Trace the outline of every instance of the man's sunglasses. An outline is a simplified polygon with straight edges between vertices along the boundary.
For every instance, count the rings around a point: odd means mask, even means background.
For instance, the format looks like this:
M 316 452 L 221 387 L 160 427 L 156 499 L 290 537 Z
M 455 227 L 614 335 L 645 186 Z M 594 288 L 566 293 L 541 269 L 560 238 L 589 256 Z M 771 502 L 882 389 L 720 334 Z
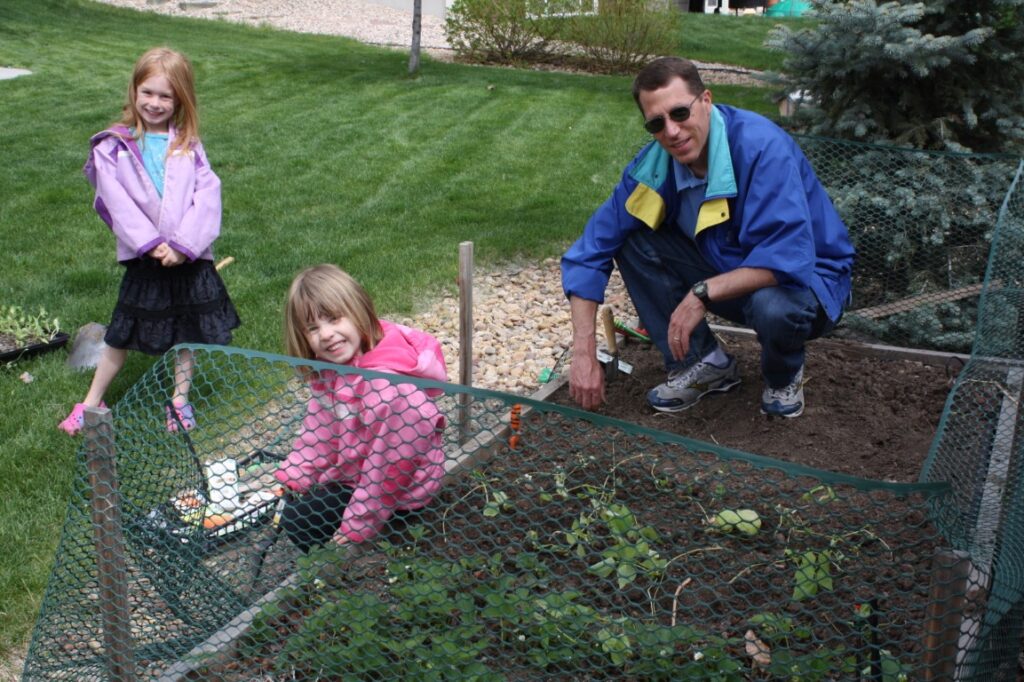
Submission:
M 670 110 L 668 115 L 674 122 L 681 123 L 689 119 L 693 104 L 700 98 L 703 93 L 696 95 L 689 105 L 676 107 Z M 665 127 L 666 121 L 664 116 L 657 116 L 644 122 L 644 128 L 651 134 L 657 134 L 663 131 Z

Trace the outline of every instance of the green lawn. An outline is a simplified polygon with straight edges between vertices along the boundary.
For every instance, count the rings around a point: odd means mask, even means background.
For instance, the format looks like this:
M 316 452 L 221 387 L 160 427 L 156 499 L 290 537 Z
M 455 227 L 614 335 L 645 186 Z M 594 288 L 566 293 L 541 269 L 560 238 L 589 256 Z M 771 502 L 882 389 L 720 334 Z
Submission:
M 809 18 L 772 18 L 757 14 L 744 15 L 680 13 L 680 32 L 679 55 L 698 61 L 741 65 L 752 69 L 781 71 L 785 54 L 763 48 L 764 41 L 774 26 L 783 25 L 795 30 L 812 27 L 816 21 Z
M 81 0 L 1 0 L 0 5 L 0 65 L 32 70 L 31 76 L 1 82 L 0 169 L 0 304 L 46 308 L 71 333 L 89 321 L 108 321 L 120 276 L 111 235 L 91 209 L 91 192 L 81 173 L 89 137 L 118 115 L 132 63 L 148 47 L 164 43 L 190 54 L 197 71 L 203 137 L 213 166 L 223 181 L 224 223 L 216 253 L 237 259 L 223 274 L 244 322 L 234 342 L 241 347 L 279 351 L 281 299 L 293 274 L 307 265 L 330 260 L 349 270 L 369 288 L 384 315 L 406 314 L 454 284 L 459 241 L 472 240 L 480 266 L 518 259 L 530 260 L 559 254 L 616 181 L 623 165 L 647 138 L 629 94 L 630 79 L 475 67 L 425 61 L 417 79 L 406 76 L 406 54 L 363 46 L 349 40 L 139 14 Z M 0 658 L 27 639 L 40 603 L 61 528 L 77 446 L 55 426 L 85 392 L 91 375 L 67 369 L 62 351 L 1 368 L 0 382 Z M 732 32 L 722 17 L 683 18 L 685 55 L 704 60 L 744 63 L 746 51 L 734 45 L 721 55 L 695 45 L 728 41 L 688 38 L 694 25 L 711 37 Z M 772 112 L 773 107 L 758 89 L 718 86 L 715 100 Z M 149 357 L 133 355 L 106 397 L 113 404 L 151 363 Z M 762 36 L 744 31 L 739 44 Z M 18 380 L 25 370 L 34 375 L 31 384 Z

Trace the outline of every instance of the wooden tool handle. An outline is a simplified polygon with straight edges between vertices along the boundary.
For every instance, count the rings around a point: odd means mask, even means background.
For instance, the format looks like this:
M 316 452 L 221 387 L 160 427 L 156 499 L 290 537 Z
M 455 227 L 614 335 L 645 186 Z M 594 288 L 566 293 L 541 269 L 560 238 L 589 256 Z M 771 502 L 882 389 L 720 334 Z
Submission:
M 219 271 L 235 262 L 234 256 L 228 256 L 219 261 L 215 266 L 215 270 Z
M 604 333 L 607 346 L 609 351 L 612 355 L 616 355 L 618 351 L 617 349 L 616 332 L 613 317 L 613 312 L 610 306 L 605 306 L 602 310 L 602 320 L 604 328 Z

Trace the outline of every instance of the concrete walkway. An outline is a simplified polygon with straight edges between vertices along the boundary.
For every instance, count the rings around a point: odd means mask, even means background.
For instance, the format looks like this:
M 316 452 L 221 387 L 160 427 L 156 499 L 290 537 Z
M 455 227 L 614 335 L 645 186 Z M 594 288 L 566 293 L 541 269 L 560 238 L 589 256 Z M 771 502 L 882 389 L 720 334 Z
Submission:
M 6 80 L 16 78 L 20 76 L 31 75 L 32 72 L 27 70 L 8 67 L 0 67 L 0 80 Z

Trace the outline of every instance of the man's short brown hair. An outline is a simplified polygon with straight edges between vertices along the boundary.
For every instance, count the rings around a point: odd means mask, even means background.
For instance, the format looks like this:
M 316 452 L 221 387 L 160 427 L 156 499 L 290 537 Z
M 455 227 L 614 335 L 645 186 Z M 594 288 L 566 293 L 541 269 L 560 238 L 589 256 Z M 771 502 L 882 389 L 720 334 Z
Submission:
M 705 87 L 695 64 L 689 60 L 677 57 L 663 57 L 654 60 L 645 66 L 635 77 L 632 88 L 632 93 L 636 104 L 640 107 L 639 96 L 642 91 L 653 91 L 666 86 L 675 78 L 681 78 L 693 95 L 698 95 L 705 91 Z

